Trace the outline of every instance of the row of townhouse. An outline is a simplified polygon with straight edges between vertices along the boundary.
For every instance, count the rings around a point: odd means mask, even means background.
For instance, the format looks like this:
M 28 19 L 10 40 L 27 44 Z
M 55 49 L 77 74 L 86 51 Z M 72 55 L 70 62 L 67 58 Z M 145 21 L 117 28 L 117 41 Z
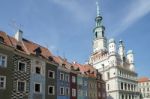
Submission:
M 82 65 L 75 62 L 74 63 L 70 63 L 65 59 L 58 56 L 54 56 L 48 49 L 40 45 L 26 39 L 22 37 L 23 33 L 20 29 L 15 35 L 16 36 L 12 37 L 8 35 L 4 32 L 0 31 L 0 99 L 106 99 L 106 96 L 105 83 L 102 79 L 101 75 L 96 69 L 89 65 Z

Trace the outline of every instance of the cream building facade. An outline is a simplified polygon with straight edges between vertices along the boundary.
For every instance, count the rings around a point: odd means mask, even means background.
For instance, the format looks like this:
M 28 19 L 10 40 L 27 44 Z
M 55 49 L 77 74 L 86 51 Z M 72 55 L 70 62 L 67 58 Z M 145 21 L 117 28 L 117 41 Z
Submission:
M 105 28 L 102 24 L 102 16 L 100 15 L 99 6 L 97 2 L 97 16 L 95 20 L 96 22 L 96 26 L 93 31 L 94 32 L 93 45 L 93 51 L 91 57 L 90 55 L 89 64 L 91 64 L 92 65 L 102 73 L 103 77 L 103 78 L 106 82 L 107 99 L 139 99 L 139 95 L 137 85 L 138 87 L 137 77 L 137 73 L 135 72 L 134 55 L 133 51 L 131 50 L 129 50 L 126 54 L 124 42 L 121 40 L 119 41 L 119 45 L 117 45 L 116 41 L 113 39 L 109 39 L 109 41 L 105 35 Z
M 143 78 L 139 78 L 138 81 L 138 87 L 141 94 L 140 99 L 150 99 L 150 79 L 145 77 L 141 77 Z

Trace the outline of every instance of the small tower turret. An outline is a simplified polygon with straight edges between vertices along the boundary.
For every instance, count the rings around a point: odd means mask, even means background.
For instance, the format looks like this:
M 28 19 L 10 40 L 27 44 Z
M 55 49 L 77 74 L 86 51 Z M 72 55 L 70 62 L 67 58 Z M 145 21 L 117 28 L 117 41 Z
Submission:
M 122 61 L 125 62 L 125 48 L 122 40 L 119 41 L 119 45 L 118 54 L 119 54 Z
M 134 54 L 132 50 L 129 50 L 127 53 L 127 59 L 129 63 L 130 67 L 131 72 L 132 71 L 135 71 L 134 60 Z
M 109 54 L 115 54 L 116 52 L 116 43 L 114 39 L 113 38 L 109 40 L 108 48 L 109 50 Z

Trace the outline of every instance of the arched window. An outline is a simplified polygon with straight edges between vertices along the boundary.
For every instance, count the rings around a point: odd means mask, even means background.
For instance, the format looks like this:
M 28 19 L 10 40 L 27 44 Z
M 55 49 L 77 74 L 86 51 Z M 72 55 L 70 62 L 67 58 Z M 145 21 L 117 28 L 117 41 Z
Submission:
M 0 42 L 3 43 L 4 43 L 4 38 L 0 36 Z
M 102 37 L 104 37 L 104 32 L 102 32 Z
M 95 32 L 95 38 L 97 38 L 98 34 L 97 36 L 97 32 Z

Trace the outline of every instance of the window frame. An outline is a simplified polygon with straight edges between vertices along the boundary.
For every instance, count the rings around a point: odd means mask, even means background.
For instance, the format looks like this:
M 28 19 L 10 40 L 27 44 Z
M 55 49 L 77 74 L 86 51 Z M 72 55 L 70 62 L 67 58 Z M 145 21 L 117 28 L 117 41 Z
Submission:
M 71 88 L 67 87 L 65 89 L 65 93 L 68 97 L 70 94 L 70 89 Z M 68 88 L 68 93 L 67 91 Z
M 56 79 L 55 78 L 55 71 L 49 70 L 48 71 L 48 78 Z M 51 71 L 53 73 L 53 77 L 50 77 L 49 74 Z
M 65 88 L 64 87 L 60 87 L 60 91 L 59 95 L 65 95 Z M 60 92 L 63 91 L 62 93 Z M 62 89 L 64 90 L 61 90 Z
M 48 88 L 48 95 L 55 95 L 55 86 L 49 85 Z M 49 88 L 52 87 L 53 89 L 53 93 L 49 93 Z
M 38 66 L 35 66 L 35 74 L 41 75 L 42 73 L 42 67 Z M 36 72 L 36 68 L 40 68 L 40 73 L 38 73 Z
M 76 83 L 76 77 L 74 76 L 72 76 L 72 82 L 75 83 Z
M 6 76 L 4 76 L 0 75 L 0 82 L 3 82 L 4 83 L 3 87 L 0 87 L 0 89 L 6 89 Z M 4 78 L 4 81 L 1 81 L 1 78 Z
M 76 89 L 73 88 L 72 91 L 72 97 L 76 97 L 77 96 Z
M 18 61 L 18 71 L 25 72 L 26 72 L 27 63 L 26 62 Z M 23 63 L 25 65 L 24 70 L 25 71 L 19 70 L 19 63 Z
M 38 94 L 42 92 L 42 84 L 41 83 L 35 82 L 34 85 L 34 93 L 38 93 Z M 35 89 L 35 85 L 38 84 L 40 85 L 40 92 L 37 92 Z
M 7 55 L 5 55 L 1 53 L 0 54 L 0 58 L 1 62 L 0 63 L 2 63 L 2 59 L 3 61 L 2 57 L 5 57 L 5 64 L 4 65 L 0 64 L 0 68 L 6 68 L 7 66 Z
M 18 80 L 17 81 L 17 91 L 20 92 L 26 92 L 26 81 Z M 23 82 L 24 84 L 24 91 L 19 91 L 18 88 L 19 88 L 18 84 L 19 82 Z
M 64 80 L 64 73 L 60 72 L 60 80 Z M 61 75 L 63 75 L 63 78 L 61 78 Z
M 70 82 L 70 78 L 69 74 L 66 74 L 65 78 L 66 76 L 66 81 L 69 82 Z

